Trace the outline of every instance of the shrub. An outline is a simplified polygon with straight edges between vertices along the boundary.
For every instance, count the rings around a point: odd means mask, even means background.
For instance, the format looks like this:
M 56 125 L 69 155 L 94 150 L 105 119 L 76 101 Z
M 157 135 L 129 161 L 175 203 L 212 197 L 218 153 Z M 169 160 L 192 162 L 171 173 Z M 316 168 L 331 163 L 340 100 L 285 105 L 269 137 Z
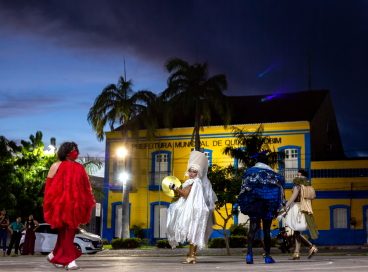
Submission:
M 156 247 L 161 248 L 171 248 L 170 244 L 169 244 L 168 240 L 158 240 L 156 243 Z
M 150 240 L 148 238 L 144 238 L 144 240 L 143 238 L 141 244 L 145 246 L 147 245 L 150 246 L 151 244 L 150 245 Z
M 247 243 L 247 238 L 244 236 L 230 236 L 229 239 L 229 244 L 230 248 L 244 248 Z
M 141 246 L 141 239 L 137 238 L 126 238 L 128 239 L 116 238 L 118 239 L 114 239 L 111 241 L 111 245 L 113 249 L 119 249 L 123 248 L 128 249 L 136 248 Z
M 109 243 L 107 239 L 102 239 L 103 245 L 109 245 Z
M 208 245 L 209 248 L 225 248 L 226 246 L 225 239 L 223 238 L 212 238 L 209 244 Z
M 180 242 L 178 246 L 175 247 L 178 248 L 184 248 L 184 245 L 181 243 Z
M 276 246 L 278 243 L 277 237 L 273 237 L 275 238 L 271 238 L 271 247 L 276 247 Z
M 244 223 L 240 223 L 242 224 L 234 225 L 231 227 L 230 228 L 230 236 L 247 236 L 248 234 L 248 228 L 246 228 Z
M 141 226 L 135 225 L 133 225 L 132 230 L 135 237 L 138 238 L 143 239 L 144 237 L 144 232 Z

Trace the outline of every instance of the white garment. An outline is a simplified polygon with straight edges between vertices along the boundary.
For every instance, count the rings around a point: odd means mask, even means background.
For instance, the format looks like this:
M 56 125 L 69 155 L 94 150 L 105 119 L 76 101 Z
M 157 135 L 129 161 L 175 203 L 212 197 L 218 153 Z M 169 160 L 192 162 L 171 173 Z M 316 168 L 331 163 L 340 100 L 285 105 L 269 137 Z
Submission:
M 305 217 L 304 213 L 302 213 L 300 207 L 300 203 L 298 202 L 294 204 L 287 213 L 286 217 L 285 218 L 286 225 L 291 229 L 295 231 L 304 231 L 308 229 L 308 226 Z
M 188 180 L 181 186 L 184 191 L 188 186 L 193 185 L 187 198 L 181 197 L 174 203 L 169 206 L 167 217 L 167 232 L 168 240 L 172 248 L 175 248 L 180 243 L 184 243 L 186 240 L 200 249 L 204 249 L 213 230 L 213 225 L 215 224 L 213 210 L 211 211 L 206 203 L 204 195 L 202 180 L 198 178 Z M 212 187 L 211 190 L 213 192 Z

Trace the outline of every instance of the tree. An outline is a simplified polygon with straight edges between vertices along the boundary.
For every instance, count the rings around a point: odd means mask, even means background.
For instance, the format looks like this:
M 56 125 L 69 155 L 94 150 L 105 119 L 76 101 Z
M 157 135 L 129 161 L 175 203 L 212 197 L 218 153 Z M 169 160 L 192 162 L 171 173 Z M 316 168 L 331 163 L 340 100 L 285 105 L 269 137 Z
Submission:
M 191 66 L 185 61 L 178 58 L 173 58 L 166 61 L 165 66 L 170 75 L 167 81 L 168 86 L 161 95 L 162 101 L 168 101 L 166 111 L 164 117 L 165 126 L 172 129 L 173 108 L 177 109 L 181 108 L 186 116 L 193 111 L 195 116 L 194 124 L 194 128 L 192 136 L 192 145 L 195 134 L 195 150 L 200 151 L 200 139 L 199 130 L 205 125 L 210 125 L 211 119 L 211 107 L 213 107 L 223 120 L 225 128 L 230 123 L 231 113 L 227 98 L 223 93 L 227 88 L 227 81 L 225 73 L 209 77 L 208 65 L 207 61 L 202 64 L 197 62 Z
M 100 95 L 96 99 L 88 114 L 87 120 L 92 126 L 93 130 L 97 135 L 97 139 L 101 142 L 104 138 L 104 127 L 108 124 L 112 132 L 115 124 L 120 124 L 119 129 L 123 138 L 123 148 L 127 148 L 128 138 L 128 132 L 131 131 L 132 137 L 138 138 L 139 129 L 143 126 L 147 129 L 147 139 L 152 140 L 155 136 L 158 125 L 155 113 L 157 101 L 157 96 L 151 92 L 145 90 L 134 92 L 132 89 L 133 84 L 131 79 L 128 81 L 122 77 L 120 77 L 117 85 L 111 84 L 105 87 Z M 123 189 L 122 222 L 122 238 L 130 238 L 129 229 L 129 195 L 130 181 L 127 180 Z M 126 159 L 124 165 L 124 169 L 126 169 L 125 165 Z
M 37 220 L 43 219 L 43 210 L 44 190 L 48 172 L 52 164 L 58 160 L 55 151 L 44 151 L 44 144 L 42 140 L 42 132 L 37 131 L 35 135 L 30 135 L 30 141 L 21 140 L 21 145 L 17 145 L 14 141 L 7 140 L 4 136 L 0 136 L 0 175 L 2 179 L 0 183 L 0 207 L 7 207 L 8 216 L 13 217 L 21 216 L 23 219 L 28 217 L 32 213 Z M 87 173 L 91 174 L 92 167 L 101 167 L 101 163 L 97 163 L 92 159 L 83 164 L 86 169 Z M 102 196 L 103 192 L 92 184 L 92 192 L 98 196 Z M 55 138 L 51 138 L 51 143 L 55 146 Z
M 223 150 L 223 154 L 229 155 L 234 158 L 238 161 L 238 165 L 242 165 L 246 168 L 252 167 L 255 163 L 255 159 L 251 158 L 254 155 L 260 152 L 265 150 L 269 150 L 268 157 L 268 165 L 274 169 L 278 164 L 283 165 L 283 160 L 285 156 L 284 152 L 277 152 L 274 150 L 272 151 L 269 145 L 272 141 L 271 137 L 267 136 L 263 136 L 264 129 L 262 124 L 260 125 L 255 132 L 248 132 L 246 128 L 242 129 L 235 127 L 232 128 L 233 135 L 237 142 L 239 146 L 228 146 Z
M 227 227 L 228 221 L 232 219 L 234 215 L 238 215 L 238 210 L 234 208 L 237 201 L 237 196 L 240 190 L 242 180 L 240 179 L 245 169 L 241 168 L 236 169 L 231 165 L 224 167 L 215 164 L 208 170 L 208 177 L 211 182 L 213 189 L 218 197 L 218 201 L 216 203 L 216 211 L 224 221 L 222 226 L 219 222 L 215 223 L 222 228 L 222 232 L 216 229 L 213 229 L 224 236 L 227 250 L 227 254 L 230 255 L 229 238 L 229 232 L 227 231 Z M 225 213 L 221 213 L 222 208 L 224 207 Z

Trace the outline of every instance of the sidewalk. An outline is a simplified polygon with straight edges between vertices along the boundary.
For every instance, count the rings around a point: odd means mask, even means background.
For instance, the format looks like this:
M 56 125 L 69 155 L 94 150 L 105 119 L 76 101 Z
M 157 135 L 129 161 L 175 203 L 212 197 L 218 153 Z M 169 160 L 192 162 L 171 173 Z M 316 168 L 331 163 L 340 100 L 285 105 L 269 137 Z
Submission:
M 104 256 L 109 257 L 119 257 L 138 256 L 142 257 L 163 256 L 180 256 L 188 254 L 188 248 L 164 249 L 155 248 L 153 249 L 146 249 L 145 250 L 143 246 L 141 249 L 136 249 L 106 250 L 99 252 L 95 255 L 87 255 L 92 256 L 100 257 Z M 368 255 L 368 246 L 360 246 L 354 245 L 352 246 L 344 245 L 342 246 L 318 246 L 319 250 L 317 254 L 328 254 L 326 255 L 335 254 L 361 254 Z M 207 248 L 197 252 L 197 256 L 226 256 L 227 254 L 226 248 Z M 246 250 L 246 248 L 230 248 L 231 255 L 237 256 L 246 255 L 242 251 Z M 283 254 L 276 246 L 271 249 L 271 255 L 289 255 L 294 252 L 294 248 L 289 249 L 291 253 L 287 253 Z M 254 255 L 261 255 L 264 253 L 262 248 L 254 248 L 253 251 Z M 308 254 L 310 248 L 304 247 L 301 250 L 301 255 Z

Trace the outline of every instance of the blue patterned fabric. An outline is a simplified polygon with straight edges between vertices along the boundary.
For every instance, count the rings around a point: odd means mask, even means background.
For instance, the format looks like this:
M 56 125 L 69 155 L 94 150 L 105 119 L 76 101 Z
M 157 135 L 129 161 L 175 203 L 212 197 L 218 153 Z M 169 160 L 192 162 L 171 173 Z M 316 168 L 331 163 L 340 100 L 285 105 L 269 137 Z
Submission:
M 275 172 L 269 167 L 263 164 L 257 164 L 256 166 L 248 169 L 246 171 L 242 177 L 242 184 L 240 193 L 238 197 L 238 202 L 242 213 L 247 215 L 251 218 L 262 219 L 272 219 L 274 215 L 281 206 L 281 203 L 285 202 L 284 192 L 285 182 L 284 178 L 279 174 Z

